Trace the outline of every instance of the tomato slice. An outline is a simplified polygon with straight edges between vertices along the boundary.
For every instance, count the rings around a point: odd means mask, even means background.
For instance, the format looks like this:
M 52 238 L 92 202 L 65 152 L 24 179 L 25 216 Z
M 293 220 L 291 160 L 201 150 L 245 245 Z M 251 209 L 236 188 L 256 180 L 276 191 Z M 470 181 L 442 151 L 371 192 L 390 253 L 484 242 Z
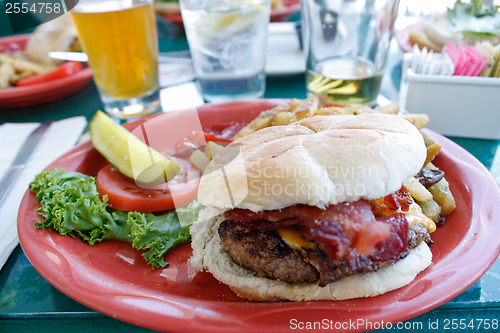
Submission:
M 222 142 L 226 141 L 230 142 L 239 131 L 244 127 L 245 127 L 246 123 L 234 122 L 224 123 L 217 126 L 213 126 L 210 128 L 204 130 L 205 137 L 206 141 Z
M 97 189 L 101 196 L 108 195 L 108 205 L 112 208 L 125 211 L 151 212 L 168 210 L 184 206 L 196 199 L 199 180 L 201 175 L 200 171 L 189 162 L 183 159 L 175 157 L 168 157 L 181 166 L 181 170 L 177 176 L 167 183 L 158 185 L 139 185 L 132 179 L 125 176 L 110 164 L 99 170 L 96 181 Z
M 83 66 L 78 62 L 70 61 L 62 64 L 50 71 L 43 73 L 27 77 L 18 81 L 17 86 L 21 87 L 28 86 L 45 83 L 54 80 L 70 76 L 75 74 L 83 70 Z
M 216 142 L 227 142 L 227 143 L 231 142 L 231 140 L 220 136 L 215 135 L 217 134 L 205 133 L 205 132 L 203 133 L 206 141 L 207 142 L 211 141 Z
M 198 149 L 206 146 L 207 142 L 212 141 L 224 145 L 231 142 L 231 139 L 223 136 L 223 135 L 211 132 L 202 131 L 193 131 L 189 136 L 185 138 L 176 145 L 175 150 L 176 152 L 180 152 L 192 149 Z

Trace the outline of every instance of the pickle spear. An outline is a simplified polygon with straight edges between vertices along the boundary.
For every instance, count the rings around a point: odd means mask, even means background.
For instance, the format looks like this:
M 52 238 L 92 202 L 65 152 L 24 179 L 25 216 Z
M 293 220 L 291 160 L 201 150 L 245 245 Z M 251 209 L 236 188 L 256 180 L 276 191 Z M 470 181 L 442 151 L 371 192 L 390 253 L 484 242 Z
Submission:
M 125 128 L 114 121 L 102 111 L 97 111 L 93 118 L 89 124 L 89 131 L 91 140 L 94 147 L 98 151 L 117 169 L 124 175 L 135 180 L 137 183 L 152 184 L 157 184 L 164 183 L 176 176 L 180 170 L 180 166 L 174 162 L 168 159 L 157 151 L 142 141 Z

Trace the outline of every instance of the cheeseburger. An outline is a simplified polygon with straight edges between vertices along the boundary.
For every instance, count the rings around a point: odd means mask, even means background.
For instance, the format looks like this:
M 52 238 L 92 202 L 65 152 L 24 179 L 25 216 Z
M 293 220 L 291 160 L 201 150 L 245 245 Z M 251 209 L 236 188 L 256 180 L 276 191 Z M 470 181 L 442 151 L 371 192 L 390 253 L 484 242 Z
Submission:
M 205 207 L 198 220 L 191 228 L 193 255 L 190 262 L 197 271 L 207 270 L 217 279 L 226 284 L 242 298 L 258 301 L 338 300 L 378 295 L 401 287 L 413 281 L 416 275 L 431 264 L 432 255 L 427 243 L 431 242 L 429 235 L 436 227 L 413 200 L 403 182 L 420 172 L 426 158 L 426 147 L 421 134 L 411 123 L 398 116 L 375 113 L 353 115 L 314 116 L 290 125 L 265 128 L 232 142 L 216 155 L 200 180 L 198 199 Z

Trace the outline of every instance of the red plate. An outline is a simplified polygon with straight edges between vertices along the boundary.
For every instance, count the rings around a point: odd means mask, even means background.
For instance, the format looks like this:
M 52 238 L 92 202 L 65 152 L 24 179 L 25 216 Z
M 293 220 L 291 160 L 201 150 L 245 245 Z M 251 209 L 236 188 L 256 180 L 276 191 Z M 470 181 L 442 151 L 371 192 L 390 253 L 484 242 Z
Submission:
M 139 253 L 123 242 L 109 241 L 93 246 L 67 236 L 61 236 L 51 231 L 35 229 L 33 223 L 41 218 L 34 211 L 38 207 L 31 192 L 26 193 L 19 208 L 18 233 L 23 250 L 37 271 L 55 287 L 80 303 L 114 318 L 155 330 L 174 332 L 273 332 L 288 331 L 297 323 L 330 320 L 339 331 L 361 331 L 371 326 L 403 321 L 433 309 L 460 294 L 481 277 L 493 263 L 500 251 L 498 236 L 500 232 L 500 192 L 497 184 L 484 166 L 465 150 L 451 141 L 431 131 L 427 131 L 443 146 L 436 162 L 446 173 L 457 202 L 457 209 L 448 218 L 445 225 L 431 235 L 435 242 L 431 247 L 434 256 L 433 263 L 410 284 L 400 289 L 372 298 L 332 302 L 328 301 L 270 303 L 253 303 L 240 299 L 224 285 L 219 284 L 209 273 L 195 273 L 189 265 L 191 249 L 188 243 L 173 250 L 166 258 L 171 267 L 155 270 L 147 266 Z M 258 100 L 207 105 L 197 108 L 204 128 L 231 121 L 248 122 L 261 111 L 277 105 L 280 100 Z M 48 166 L 61 167 L 94 175 L 104 162 L 102 158 L 89 143 L 83 143 Z M 171 115 L 173 121 L 182 114 L 176 113 Z M 355 329 L 347 324 L 356 321 Z
M 286 20 L 292 15 L 297 12 L 301 9 L 300 1 L 296 0 L 285 1 L 285 7 L 279 9 L 275 9 L 271 10 L 270 19 L 271 22 L 281 22 Z M 183 29 L 183 25 L 182 18 L 180 12 L 178 13 L 157 13 L 160 17 L 173 23 L 182 29 Z
M 271 14 L 270 21 L 273 22 L 280 22 L 284 21 L 297 12 L 299 12 L 301 8 L 300 1 L 296 0 L 290 0 L 286 1 L 287 0 L 284 1 L 285 7 L 279 9 L 275 9 L 271 10 Z
M 76 92 L 83 88 L 92 78 L 92 72 L 90 68 L 86 68 L 81 71 L 71 76 L 55 80 L 42 84 L 23 87 L 16 87 L 0 89 L 0 108 L 12 108 L 23 107 L 50 102 L 60 99 Z M 0 38 L 0 48 L 9 49 L 13 45 L 19 46 L 21 50 L 24 49 L 26 43 L 30 35 L 28 34 L 16 35 Z
M 180 13 L 158 13 L 158 16 L 174 24 L 180 28 L 180 29 L 184 30 L 184 28 L 181 14 Z

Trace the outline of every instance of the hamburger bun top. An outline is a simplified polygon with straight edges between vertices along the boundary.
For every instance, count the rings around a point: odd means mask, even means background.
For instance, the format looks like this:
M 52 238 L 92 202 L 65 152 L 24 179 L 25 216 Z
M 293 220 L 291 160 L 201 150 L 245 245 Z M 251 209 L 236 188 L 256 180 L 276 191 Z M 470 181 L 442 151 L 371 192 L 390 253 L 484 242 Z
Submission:
M 426 157 L 426 147 L 421 134 L 410 122 L 396 115 L 371 113 L 353 116 L 349 115 L 315 116 L 290 125 L 265 128 L 231 143 L 216 155 L 205 171 L 200 181 L 198 199 L 201 204 L 224 210 L 235 208 L 248 209 L 255 212 L 265 210 L 281 209 L 296 204 L 304 204 L 321 208 L 343 202 L 352 202 L 361 199 L 375 199 L 389 194 L 399 189 L 403 181 L 415 175 L 423 165 Z

